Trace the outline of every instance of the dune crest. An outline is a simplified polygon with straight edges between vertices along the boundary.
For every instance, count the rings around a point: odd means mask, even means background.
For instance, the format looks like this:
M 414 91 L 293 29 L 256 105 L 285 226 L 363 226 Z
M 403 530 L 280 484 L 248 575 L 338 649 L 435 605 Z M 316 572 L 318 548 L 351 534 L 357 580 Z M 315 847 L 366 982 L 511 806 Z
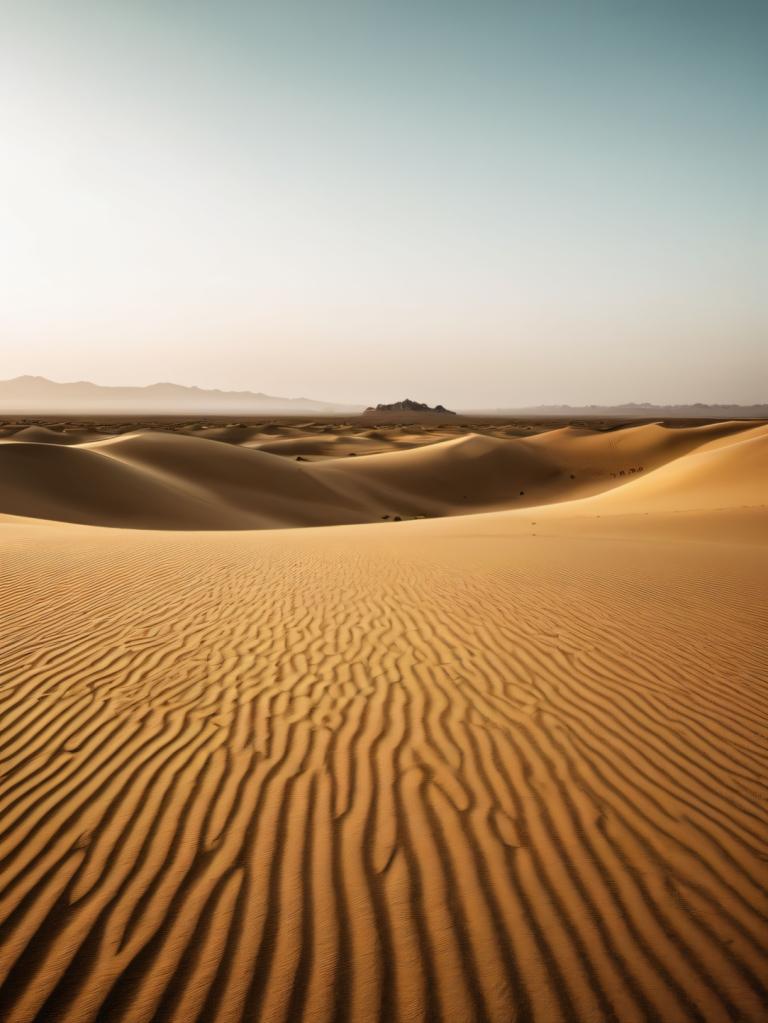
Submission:
M 727 470 L 732 443 L 752 437 L 750 464 L 742 469 L 753 482 L 741 489 L 755 497 L 768 464 L 766 427 L 746 423 L 724 423 L 690 428 L 645 425 L 616 431 L 555 430 L 528 437 L 492 436 L 463 431 L 459 437 L 433 432 L 369 431 L 322 434 L 291 428 L 278 434 L 237 426 L 207 431 L 172 432 L 141 430 L 93 439 L 32 426 L 0 439 L 0 514 L 115 527 L 178 529 L 251 529 L 382 521 L 382 517 L 434 517 L 571 502 L 623 486 L 666 465 L 669 472 L 648 487 L 671 487 L 695 452 L 719 444 L 718 474 L 723 473 L 730 494 L 739 469 Z

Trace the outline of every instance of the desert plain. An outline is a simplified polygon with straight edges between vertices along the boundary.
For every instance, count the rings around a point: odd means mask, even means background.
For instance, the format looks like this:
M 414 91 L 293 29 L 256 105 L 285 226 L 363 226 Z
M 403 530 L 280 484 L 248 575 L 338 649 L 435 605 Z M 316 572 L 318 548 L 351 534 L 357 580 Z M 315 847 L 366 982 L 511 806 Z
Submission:
M 408 1021 L 763 1023 L 768 1017 L 768 423 L 484 421 L 457 417 L 248 420 L 64 420 L 54 417 L 0 422 L 0 1020 L 5 1022 Z

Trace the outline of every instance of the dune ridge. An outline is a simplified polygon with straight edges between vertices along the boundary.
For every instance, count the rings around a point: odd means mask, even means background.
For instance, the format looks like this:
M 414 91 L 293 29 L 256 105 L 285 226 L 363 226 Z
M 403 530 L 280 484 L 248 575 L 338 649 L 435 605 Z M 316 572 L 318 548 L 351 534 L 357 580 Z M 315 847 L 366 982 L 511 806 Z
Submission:
M 290 435 L 256 434 L 249 428 L 231 427 L 205 437 L 196 432 L 137 431 L 85 440 L 41 428 L 26 428 L 0 439 L 0 514 L 118 527 L 178 529 L 248 529 L 372 522 L 387 517 L 433 517 L 570 502 L 621 487 L 641 473 L 653 479 L 647 491 L 666 486 L 673 474 L 656 474 L 661 467 L 681 464 L 696 451 L 719 444 L 718 472 L 734 478 L 726 467 L 733 443 L 751 437 L 752 494 L 759 489 L 758 477 L 768 468 L 768 436 L 764 425 L 736 422 L 688 428 L 649 425 L 604 432 L 566 428 L 528 437 L 423 433 L 307 435 L 294 428 Z M 318 460 L 296 462 L 297 452 L 311 453 Z

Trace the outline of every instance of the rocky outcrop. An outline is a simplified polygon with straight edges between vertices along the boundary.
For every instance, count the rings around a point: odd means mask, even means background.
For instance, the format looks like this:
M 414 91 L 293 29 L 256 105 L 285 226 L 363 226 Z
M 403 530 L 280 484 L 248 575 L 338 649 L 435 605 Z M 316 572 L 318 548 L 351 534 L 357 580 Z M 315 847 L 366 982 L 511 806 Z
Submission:
M 366 408 L 365 413 L 378 412 L 405 412 L 428 413 L 449 414 L 454 415 L 456 413 L 446 408 L 441 404 L 431 407 L 426 404 L 409 399 L 387 404 L 380 404 Z

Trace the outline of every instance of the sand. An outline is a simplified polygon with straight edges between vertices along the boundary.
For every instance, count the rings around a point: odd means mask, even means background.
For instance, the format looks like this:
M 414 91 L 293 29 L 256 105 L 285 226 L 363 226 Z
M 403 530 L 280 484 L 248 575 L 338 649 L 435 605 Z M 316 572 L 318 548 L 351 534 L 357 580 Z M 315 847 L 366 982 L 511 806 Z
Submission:
M 614 489 L 664 466 L 680 466 L 684 456 L 718 450 L 724 466 L 732 457 L 732 444 L 753 440 L 758 486 L 768 444 L 768 425 L 748 422 L 727 422 L 695 427 L 674 427 L 652 424 L 602 432 L 569 427 L 526 437 L 506 436 L 503 429 L 442 431 L 397 427 L 356 430 L 320 428 L 230 426 L 176 431 L 139 429 L 103 436 L 85 430 L 72 434 L 32 425 L 0 437 L 0 514 L 112 527 L 197 530 L 252 529 L 377 522 L 385 518 L 440 517 L 568 502 Z M 667 486 L 651 482 L 650 489 L 666 492 Z
M 246 442 L 148 431 L 65 443 L 11 434 L 0 443 L 0 1020 L 7 1021 L 506 1021 L 755 1021 L 768 1016 L 767 779 L 768 743 L 768 427 L 739 423 L 696 428 L 651 426 L 599 433 L 573 428 L 527 436 L 385 434 L 379 452 L 347 458 L 360 433 L 340 431 L 326 440 L 339 455 L 304 463 Z M 438 517 L 397 523 L 379 516 L 399 513 Z

